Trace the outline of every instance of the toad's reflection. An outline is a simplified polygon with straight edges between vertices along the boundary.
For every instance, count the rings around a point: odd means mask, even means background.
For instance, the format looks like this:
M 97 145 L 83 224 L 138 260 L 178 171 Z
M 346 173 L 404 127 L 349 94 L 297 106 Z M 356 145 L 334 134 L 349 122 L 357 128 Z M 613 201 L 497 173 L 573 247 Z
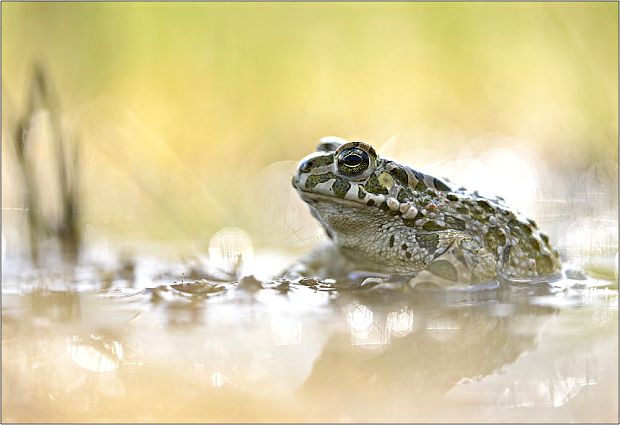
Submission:
M 507 290 L 497 290 L 491 294 L 463 295 L 461 299 L 446 302 L 445 295 L 421 293 L 393 302 L 382 299 L 342 298 L 339 303 L 347 329 L 331 336 L 314 365 L 312 372 L 300 389 L 300 395 L 313 401 L 312 406 L 336 413 L 341 406 L 343 414 L 355 406 L 372 417 L 372 406 L 397 407 L 405 403 L 410 408 L 429 407 L 460 381 L 484 377 L 515 361 L 521 354 L 534 349 L 540 328 L 555 313 L 552 307 L 530 305 L 519 301 L 519 296 Z

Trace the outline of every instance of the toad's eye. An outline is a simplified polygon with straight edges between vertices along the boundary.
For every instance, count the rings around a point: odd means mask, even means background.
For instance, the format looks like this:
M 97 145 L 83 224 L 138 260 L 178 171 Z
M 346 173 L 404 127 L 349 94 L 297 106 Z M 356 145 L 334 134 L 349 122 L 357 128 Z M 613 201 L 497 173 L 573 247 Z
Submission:
M 370 159 L 368 155 L 365 151 L 358 148 L 349 148 L 340 152 L 337 158 L 337 166 L 339 172 L 347 176 L 357 176 L 367 170 L 370 164 Z

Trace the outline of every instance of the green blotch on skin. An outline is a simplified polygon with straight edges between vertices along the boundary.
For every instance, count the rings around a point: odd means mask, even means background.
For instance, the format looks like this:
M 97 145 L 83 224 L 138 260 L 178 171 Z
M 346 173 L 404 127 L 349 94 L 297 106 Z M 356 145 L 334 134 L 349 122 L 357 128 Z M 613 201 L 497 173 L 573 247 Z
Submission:
M 312 159 L 313 165 L 317 167 L 322 166 L 329 165 L 333 164 L 334 160 L 334 157 L 332 152 L 331 154 L 317 157 Z
M 536 266 L 537 272 L 540 276 L 549 275 L 554 272 L 554 268 L 552 259 L 549 255 L 543 254 L 536 257 Z
M 361 199 L 365 198 L 366 194 L 366 193 L 362 187 L 358 187 L 358 198 Z
M 393 247 L 394 246 L 395 236 L 393 235 L 391 235 L 389 242 L 389 247 Z
M 504 246 L 506 242 L 506 238 L 504 234 L 496 227 L 492 227 L 487 232 L 484 237 L 485 244 L 487 248 L 490 252 L 496 252 L 496 248 L 499 246 Z
M 419 246 L 427 250 L 430 254 L 434 254 L 437 248 L 439 241 L 439 236 L 436 234 L 417 234 L 415 237 L 417 242 Z
M 305 188 L 308 189 L 314 188 L 317 184 L 323 183 L 330 180 L 331 179 L 337 179 L 338 177 L 334 174 L 330 172 L 322 174 L 314 175 L 308 177 L 305 183 Z
M 388 194 L 388 190 L 380 184 L 380 183 L 376 175 L 373 174 L 368 180 L 366 184 L 365 183 L 364 188 L 367 192 L 375 194 L 382 194 L 386 195 Z
M 457 270 L 452 264 L 445 260 L 438 260 L 430 263 L 428 270 L 434 274 L 445 279 L 452 281 L 457 281 L 458 276 L 457 275 Z
M 458 201 L 459 198 L 456 195 L 452 194 L 448 194 L 447 197 L 448 200 L 453 201 Z
M 509 221 L 509 223 L 510 227 L 523 235 L 528 236 L 532 234 L 532 229 L 527 225 L 515 219 L 513 219 Z
M 449 191 L 450 189 L 447 185 L 438 179 L 436 178 L 434 178 L 433 183 L 436 189 L 442 191 Z
M 351 183 L 345 180 L 341 179 L 336 179 L 332 186 L 332 190 L 333 190 L 335 195 L 340 198 L 343 198 L 351 187 Z
M 404 186 L 408 186 L 408 176 L 405 170 L 397 167 L 389 171 L 393 178 Z
M 423 181 L 424 179 L 424 174 L 421 173 L 421 172 L 414 170 L 413 169 L 413 173 L 417 181 Z
M 478 221 L 484 223 L 486 223 L 488 220 L 488 216 L 483 214 L 472 214 L 472 217 Z
M 378 176 L 378 180 L 381 185 L 385 188 L 389 190 L 394 184 L 394 178 L 388 173 L 387 172 L 383 172 Z
M 333 162 L 333 153 L 328 155 L 315 157 L 305 162 L 300 169 L 301 172 L 306 173 L 310 172 L 314 168 L 326 165 L 331 165 Z
M 477 201 L 477 205 L 487 212 L 490 213 L 494 212 L 495 210 L 488 200 L 483 199 Z
M 413 192 L 408 188 L 401 188 L 397 196 L 397 200 L 402 203 L 403 202 L 408 201 L 413 199 Z
M 429 188 L 425 191 L 426 194 L 432 198 L 437 198 L 439 194 L 435 189 Z
M 456 208 L 456 211 L 462 214 L 464 214 L 466 215 L 470 213 L 470 209 L 464 206 L 460 206 Z
M 445 219 L 446 223 L 449 227 L 454 229 L 465 230 L 466 226 L 466 222 L 462 220 L 454 217 L 448 216 Z
M 423 229 L 425 230 L 432 231 L 442 230 L 446 229 L 442 226 L 433 221 L 429 221 L 423 225 Z
M 415 190 L 421 192 L 426 190 L 428 188 L 422 180 L 420 180 L 415 187 Z
M 485 213 L 485 212 L 481 207 L 475 206 L 470 210 L 470 215 L 477 220 L 481 222 L 486 223 L 488 220 L 489 215 Z

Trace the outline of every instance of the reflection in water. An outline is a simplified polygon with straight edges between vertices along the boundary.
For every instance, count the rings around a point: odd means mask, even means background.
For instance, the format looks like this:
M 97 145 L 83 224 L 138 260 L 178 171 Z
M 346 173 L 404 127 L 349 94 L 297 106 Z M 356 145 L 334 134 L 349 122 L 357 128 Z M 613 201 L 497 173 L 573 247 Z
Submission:
M 265 283 L 246 277 L 241 282 L 225 283 L 196 282 L 161 286 L 151 290 L 99 294 L 75 292 L 71 298 L 54 292 L 5 296 L 3 303 L 3 384 L 13 390 L 3 396 L 3 420 L 24 421 L 346 421 L 424 421 L 495 420 L 514 421 L 551 407 L 570 406 L 570 412 L 561 409 L 545 413 L 550 420 L 610 419 L 618 411 L 614 393 L 617 383 L 617 292 L 604 288 L 562 286 L 561 290 L 540 285 L 524 285 L 477 292 L 398 292 L 369 289 L 337 290 L 326 283 L 300 284 Z
M 507 299 L 505 294 L 499 293 L 495 299 L 472 305 L 450 305 L 427 294 L 422 294 L 397 302 L 400 308 L 394 312 L 393 305 L 382 300 L 360 304 L 356 300 L 344 308 L 346 319 L 350 326 L 350 330 L 332 334 L 320 357 L 316 360 L 311 374 L 300 389 L 300 394 L 312 402 L 313 410 L 320 416 L 322 412 L 339 413 L 344 417 L 353 410 L 367 419 L 402 419 L 402 409 L 407 405 L 409 410 L 424 411 L 440 402 L 440 397 L 464 379 L 479 379 L 514 362 L 524 353 L 535 349 L 540 328 L 555 314 L 556 309 L 545 306 L 536 306 Z M 515 332 L 514 322 L 528 321 L 528 332 Z M 495 307 L 512 301 L 510 311 Z M 384 344 L 379 348 L 372 349 L 364 348 L 364 344 Z M 385 416 L 386 412 L 394 412 L 392 416 Z
M 301 321 L 294 317 L 289 317 L 277 314 L 272 317 L 271 324 L 271 337 L 275 345 L 279 346 L 286 345 L 297 344 L 301 342 L 302 330 L 302 326 Z
M 352 345 L 377 344 L 384 344 L 389 342 L 382 326 L 374 320 L 374 313 L 366 306 L 356 302 L 345 307 L 346 315 L 346 319 L 350 326 Z
M 110 372 L 116 370 L 123 359 L 123 346 L 119 341 L 111 340 L 106 340 L 103 336 L 90 334 L 85 337 L 74 335 L 71 346 L 71 356 L 74 362 L 84 369 L 95 372 Z
M 414 329 L 414 317 L 412 311 L 405 308 L 398 311 L 388 313 L 386 320 L 386 325 L 391 335 L 398 337 L 403 337 L 411 333 Z

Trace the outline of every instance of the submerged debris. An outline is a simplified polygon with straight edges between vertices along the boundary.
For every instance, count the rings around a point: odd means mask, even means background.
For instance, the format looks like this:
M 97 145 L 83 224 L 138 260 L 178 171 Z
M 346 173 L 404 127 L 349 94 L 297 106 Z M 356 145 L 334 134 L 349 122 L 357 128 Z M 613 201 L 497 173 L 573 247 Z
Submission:
M 291 282 L 289 280 L 282 278 L 280 278 L 273 281 L 264 282 L 263 287 L 267 289 L 272 289 L 278 291 L 282 293 L 286 293 L 290 290 L 290 286 Z
M 241 278 L 238 285 L 239 289 L 249 293 L 255 293 L 264 288 L 263 287 L 262 282 L 257 279 L 252 275 L 246 276 Z
M 203 278 L 202 280 L 189 283 L 172 284 L 170 287 L 177 291 L 187 294 L 195 296 L 206 296 L 219 293 L 226 291 L 226 287 L 223 285 L 210 282 Z

